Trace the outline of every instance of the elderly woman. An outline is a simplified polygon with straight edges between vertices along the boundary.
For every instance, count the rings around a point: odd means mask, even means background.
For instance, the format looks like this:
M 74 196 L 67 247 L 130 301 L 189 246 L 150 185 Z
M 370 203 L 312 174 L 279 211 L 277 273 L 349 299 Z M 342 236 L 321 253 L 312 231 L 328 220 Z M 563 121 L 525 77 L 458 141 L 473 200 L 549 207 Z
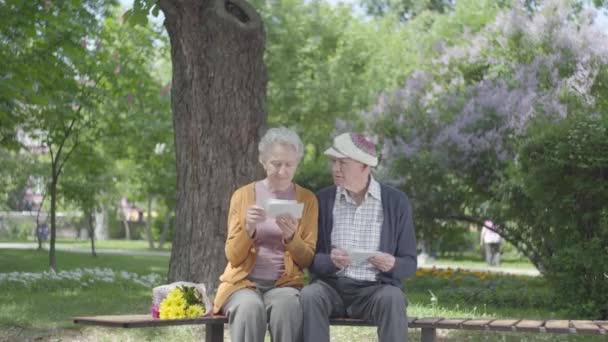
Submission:
M 303 155 L 303 145 L 296 133 L 286 128 L 271 128 L 259 142 L 259 160 L 266 172 L 266 178 L 241 187 L 232 194 L 228 219 L 228 233 L 225 249 L 228 262 L 215 298 L 214 309 L 215 313 L 221 312 L 228 317 L 231 340 L 241 342 L 264 341 L 267 322 L 272 341 L 297 341 L 301 340 L 302 312 L 299 299 L 299 290 L 303 285 L 303 269 L 312 262 L 317 238 L 318 205 L 315 195 L 292 181 L 299 162 Z M 294 200 L 304 204 L 302 216 L 299 220 L 287 214 L 280 214 L 276 217 L 271 217 L 264 210 L 264 203 L 270 199 Z

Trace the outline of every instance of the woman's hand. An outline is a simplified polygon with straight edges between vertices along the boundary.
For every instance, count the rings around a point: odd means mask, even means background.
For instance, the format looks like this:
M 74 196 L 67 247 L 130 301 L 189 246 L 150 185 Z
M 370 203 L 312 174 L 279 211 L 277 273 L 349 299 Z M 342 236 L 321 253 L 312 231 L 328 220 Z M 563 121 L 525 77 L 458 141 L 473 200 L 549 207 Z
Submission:
M 256 224 L 263 222 L 266 218 L 266 214 L 263 208 L 256 205 L 251 205 L 247 210 L 246 214 L 247 230 L 250 237 L 254 237 L 256 230 Z
M 283 238 L 288 244 L 293 238 L 297 229 L 299 223 L 297 219 L 288 214 L 284 214 L 276 217 L 276 221 L 277 225 L 281 230 L 283 234 Z

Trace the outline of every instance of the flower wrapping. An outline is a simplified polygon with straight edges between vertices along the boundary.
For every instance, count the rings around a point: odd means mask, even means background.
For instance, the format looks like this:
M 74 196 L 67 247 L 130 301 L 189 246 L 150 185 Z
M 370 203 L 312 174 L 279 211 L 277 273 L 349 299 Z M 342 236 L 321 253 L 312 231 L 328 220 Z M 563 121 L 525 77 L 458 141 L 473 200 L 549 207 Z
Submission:
M 168 319 L 189 318 L 204 316 L 208 316 L 212 314 L 213 305 L 207 294 L 206 289 L 204 284 L 200 284 L 180 281 L 169 284 L 163 285 L 153 288 L 151 313 L 154 318 Z

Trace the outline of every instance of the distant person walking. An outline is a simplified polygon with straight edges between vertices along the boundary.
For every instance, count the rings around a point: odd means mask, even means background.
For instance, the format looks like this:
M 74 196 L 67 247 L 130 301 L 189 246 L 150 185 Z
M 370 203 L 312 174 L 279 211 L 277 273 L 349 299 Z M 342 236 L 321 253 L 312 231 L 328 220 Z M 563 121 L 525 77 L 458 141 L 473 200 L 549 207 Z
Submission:
M 480 242 L 483 246 L 485 251 L 485 258 L 488 265 L 493 266 L 500 266 L 500 246 L 502 239 L 500 235 L 492 229 L 496 229 L 493 222 L 489 220 L 485 220 L 481 233 Z

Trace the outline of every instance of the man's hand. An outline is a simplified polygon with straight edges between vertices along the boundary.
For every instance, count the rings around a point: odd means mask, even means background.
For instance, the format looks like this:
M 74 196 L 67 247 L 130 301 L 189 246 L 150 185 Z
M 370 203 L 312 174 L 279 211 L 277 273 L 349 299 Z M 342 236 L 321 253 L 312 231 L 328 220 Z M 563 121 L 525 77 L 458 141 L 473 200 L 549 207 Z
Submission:
M 288 214 L 282 214 L 284 215 L 277 216 L 276 219 L 277 226 L 281 229 L 285 242 L 290 242 L 293 238 L 297 229 L 299 223 L 297 219 Z
M 256 224 L 263 222 L 266 218 L 266 214 L 263 208 L 256 205 L 253 205 L 248 208 L 246 213 L 247 231 L 250 237 L 254 237 L 256 230 Z
M 333 263 L 337 268 L 342 269 L 346 267 L 351 265 L 352 261 L 349 255 L 345 250 L 338 248 L 333 248 L 331 251 L 330 257 Z
M 373 256 L 368 259 L 370 263 L 382 272 L 390 272 L 394 268 L 395 262 L 395 257 L 387 253 L 379 252 Z

